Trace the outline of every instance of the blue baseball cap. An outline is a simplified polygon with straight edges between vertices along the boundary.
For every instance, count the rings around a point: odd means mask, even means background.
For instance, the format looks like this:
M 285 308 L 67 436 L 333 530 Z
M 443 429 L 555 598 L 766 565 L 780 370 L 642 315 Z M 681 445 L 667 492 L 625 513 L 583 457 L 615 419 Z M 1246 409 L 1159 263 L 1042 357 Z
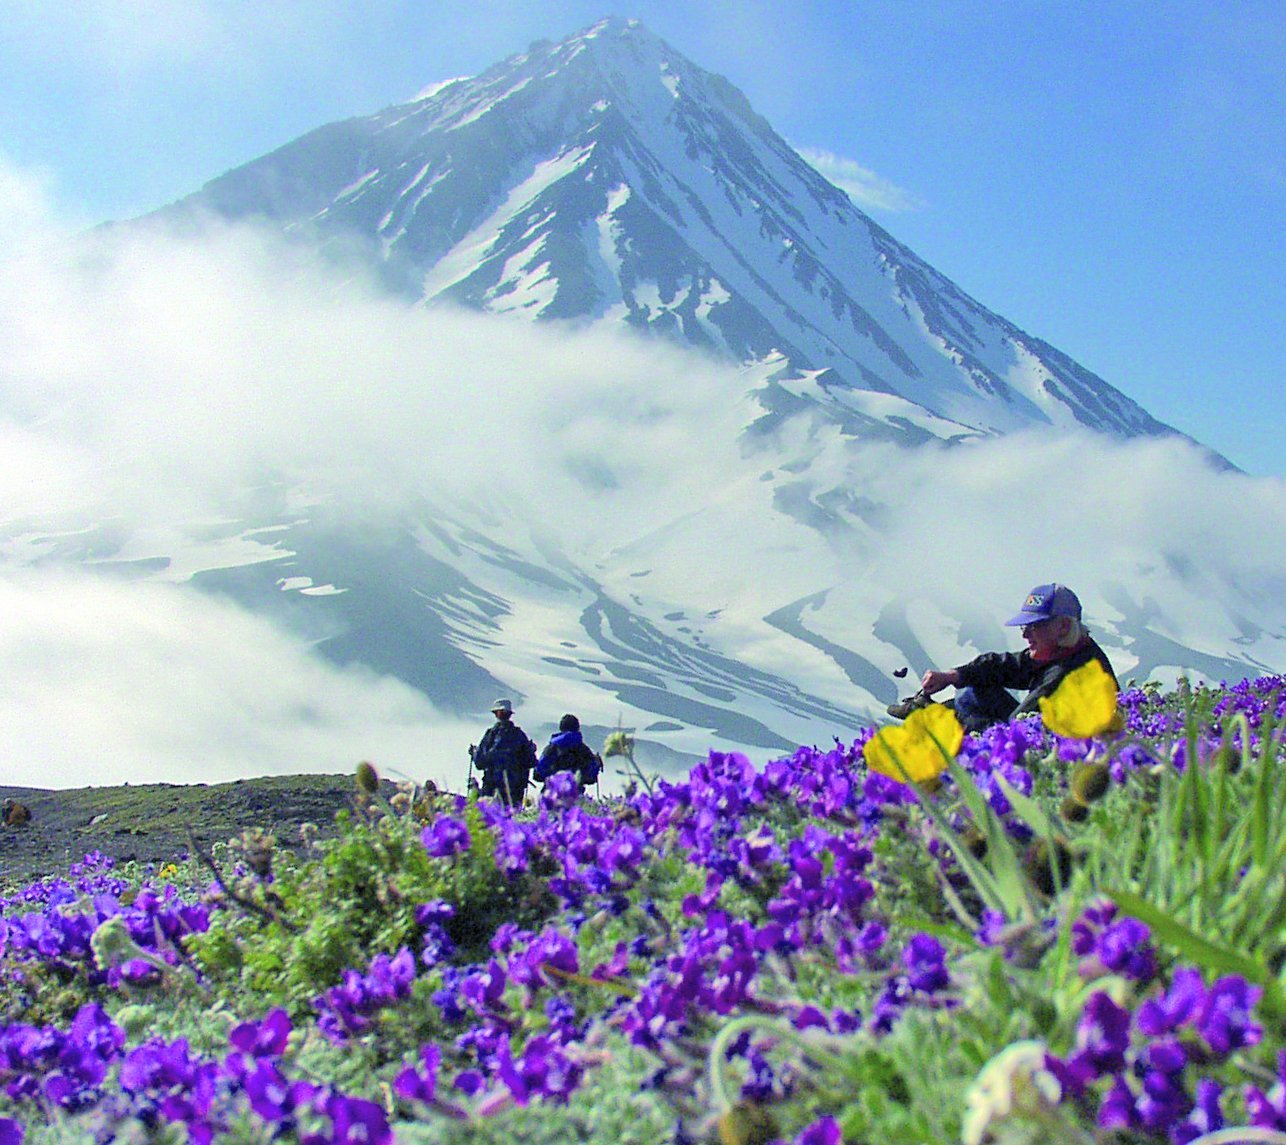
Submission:
M 1076 595 L 1064 585 L 1052 583 L 1037 586 L 1028 594 L 1019 613 L 1005 622 L 1005 626 L 1023 626 L 1040 622 L 1054 617 L 1065 616 L 1081 619 L 1081 605 Z

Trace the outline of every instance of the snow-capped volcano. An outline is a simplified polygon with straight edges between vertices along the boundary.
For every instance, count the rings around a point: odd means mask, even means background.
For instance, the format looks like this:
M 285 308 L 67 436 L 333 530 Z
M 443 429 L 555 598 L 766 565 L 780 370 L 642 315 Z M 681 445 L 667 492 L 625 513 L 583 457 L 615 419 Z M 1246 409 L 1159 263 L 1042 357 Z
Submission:
M 367 117 L 327 125 L 208 184 L 165 215 L 203 211 L 234 219 L 259 217 L 347 252 L 365 246 L 397 288 L 428 303 L 445 301 L 535 320 L 618 323 L 701 347 L 739 363 L 775 363 L 764 407 L 777 417 L 812 402 L 847 433 L 915 440 L 999 433 L 1031 425 L 1081 426 L 1124 437 L 1172 432 L 1109 384 L 981 306 L 891 237 L 795 152 L 728 81 L 698 67 L 635 21 L 608 19 L 559 43 L 539 43 L 477 77 L 435 86 L 420 98 Z

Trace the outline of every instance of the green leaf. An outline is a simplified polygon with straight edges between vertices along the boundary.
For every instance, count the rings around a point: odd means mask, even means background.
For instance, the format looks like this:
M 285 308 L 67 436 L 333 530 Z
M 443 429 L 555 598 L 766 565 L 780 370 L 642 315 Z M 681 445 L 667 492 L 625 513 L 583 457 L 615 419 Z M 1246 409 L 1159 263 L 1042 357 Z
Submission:
M 999 817 L 991 807 L 982 791 L 964 768 L 953 762 L 950 766 L 950 771 L 978 826 L 984 832 L 988 847 L 985 862 L 1003 906 L 1002 910 L 1011 922 L 1035 917 L 1036 911 L 1033 900 L 1031 884 L 1023 872 L 1015 846 Z
M 1147 924 L 1157 939 L 1167 942 L 1184 956 L 1208 971 L 1219 974 L 1237 974 L 1264 988 L 1264 1004 L 1274 1013 L 1281 1013 L 1283 1004 L 1282 990 L 1271 970 L 1263 964 L 1237 951 L 1209 940 L 1191 930 L 1163 910 L 1129 891 L 1106 888 L 1105 893 L 1127 914 Z
M 991 872 L 975 858 L 935 805 L 933 799 L 909 778 L 895 750 L 890 747 L 889 755 L 902 774 L 905 782 L 951 848 L 957 861 L 981 898 L 990 909 L 1002 911 L 1009 917 L 1006 900 Z

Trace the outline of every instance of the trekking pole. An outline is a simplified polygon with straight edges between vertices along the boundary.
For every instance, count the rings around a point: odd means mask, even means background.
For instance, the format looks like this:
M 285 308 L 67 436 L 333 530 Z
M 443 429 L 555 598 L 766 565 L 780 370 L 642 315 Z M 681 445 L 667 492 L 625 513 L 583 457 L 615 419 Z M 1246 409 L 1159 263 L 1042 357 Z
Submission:
M 469 764 L 467 781 L 466 786 L 466 796 L 472 788 L 473 780 L 473 776 L 474 758 L 476 750 L 476 745 L 471 744 L 468 749 Z

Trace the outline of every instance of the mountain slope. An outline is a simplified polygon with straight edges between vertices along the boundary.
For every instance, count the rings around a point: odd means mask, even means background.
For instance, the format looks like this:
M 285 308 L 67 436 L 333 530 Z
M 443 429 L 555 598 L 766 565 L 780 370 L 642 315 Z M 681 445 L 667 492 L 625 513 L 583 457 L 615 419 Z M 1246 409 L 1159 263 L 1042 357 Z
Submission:
M 345 255 L 363 252 L 399 290 L 430 303 L 448 302 L 536 320 L 619 323 L 709 350 L 739 363 L 777 361 L 773 381 L 810 375 L 818 381 L 809 396 L 775 391 L 767 404 L 777 418 L 807 400 L 849 432 L 908 440 L 1000 433 L 1032 425 L 1081 426 L 1123 437 L 1173 432 L 1103 380 L 981 306 L 882 230 L 788 146 L 726 80 L 702 70 L 634 21 L 610 19 L 556 44 L 541 43 L 472 79 L 454 81 L 411 103 L 325 127 L 219 178 L 160 216 L 171 219 L 209 213 L 228 219 L 260 218 Z

